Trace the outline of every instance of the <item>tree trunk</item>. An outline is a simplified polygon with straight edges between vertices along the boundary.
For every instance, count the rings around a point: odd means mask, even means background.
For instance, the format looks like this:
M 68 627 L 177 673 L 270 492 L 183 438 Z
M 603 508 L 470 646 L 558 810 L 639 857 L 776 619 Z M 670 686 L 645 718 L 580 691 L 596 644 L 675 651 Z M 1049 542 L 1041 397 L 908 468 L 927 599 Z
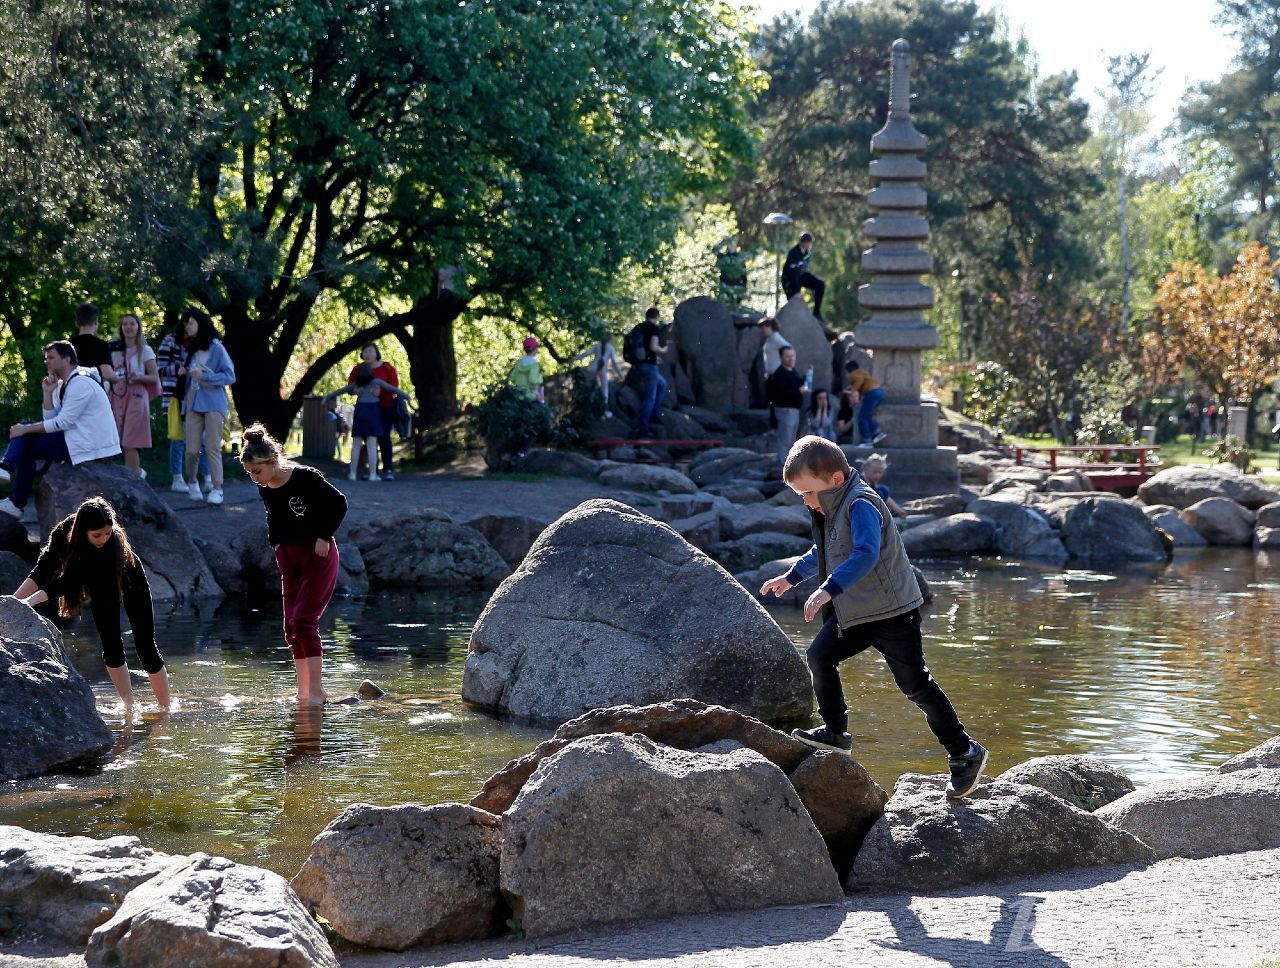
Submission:
M 447 420 L 457 412 L 457 361 L 453 338 L 453 323 L 466 307 L 466 302 L 448 289 L 439 294 L 420 301 L 413 307 L 411 329 L 400 335 L 409 357 L 410 372 L 417 398 L 419 420 L 422 426 L 434 426 Z

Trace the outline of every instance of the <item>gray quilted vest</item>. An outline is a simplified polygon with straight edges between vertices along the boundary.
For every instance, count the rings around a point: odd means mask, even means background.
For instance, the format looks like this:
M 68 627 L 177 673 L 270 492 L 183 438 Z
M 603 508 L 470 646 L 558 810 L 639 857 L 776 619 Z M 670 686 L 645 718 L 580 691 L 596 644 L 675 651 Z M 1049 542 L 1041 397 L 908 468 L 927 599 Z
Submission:
M 826 580 L 833 568 L 852 555 L 853 546 L 849 517 L 853 501 L 866 500 L 876 508 L 881 518 L 880 556 L 872 570 L 853 586 L 834 598 L 832 604 L 841 629 L 888 618 L 911 611 L 923 603 L 921 592 L 890 511 L 877 493 L 853 470 L 844 485 L 817 494 L 824 513 L 810 512 L 814 539 L 818 551 L 820 580 Z

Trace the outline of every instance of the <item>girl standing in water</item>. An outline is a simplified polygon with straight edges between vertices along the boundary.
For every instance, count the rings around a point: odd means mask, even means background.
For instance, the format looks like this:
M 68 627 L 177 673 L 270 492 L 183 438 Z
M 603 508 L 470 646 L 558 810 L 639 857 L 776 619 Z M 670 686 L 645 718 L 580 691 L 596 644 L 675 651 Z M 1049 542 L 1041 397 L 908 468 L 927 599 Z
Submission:
M 135 648 L 151 683 L 159 707 L 167 711 L 171 702 L 166 666 L 155 645 L 153 606 L 149 586 L 140 560 L 133 551 L 123 528 L 118 524 L 113 507 L 102 497 L 93 497 L 82 503 L 75 513 L 63 519 L 53 528 L 33 570 L 13 595 L 33 606 L 56 598 L 60 615 L 71 618 L 88 602 L 102 644 L 103 658 L 111 679 L 124 704 L 126 722 L 131 718 L 133 700 L 129 671 L 125 663 L 119 611 L 122 603 L 131 625 Z
M 320 619 L 333 594 L 339 569 L 339 552 L 334 536 L 347 511 L 346 497 L 314 469 L 292 463 L 284 457 L 280 444 L 258 423 L 244 431 L 240 460 L 248 476 L 257 484 L 266 512 L 269 540 L 274 549 L 282 585 L 285 641 L 293 655 L 297 674 L 297 699 L 300 704 L 320 705 L 329 699 L 322 682 L 322 648 L 318 628 Z

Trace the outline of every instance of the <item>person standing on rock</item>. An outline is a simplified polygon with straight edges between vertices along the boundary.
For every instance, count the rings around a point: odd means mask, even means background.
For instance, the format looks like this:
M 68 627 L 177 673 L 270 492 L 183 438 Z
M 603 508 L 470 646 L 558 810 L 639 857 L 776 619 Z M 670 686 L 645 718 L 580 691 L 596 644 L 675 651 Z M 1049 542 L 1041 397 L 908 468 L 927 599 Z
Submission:
M 639 374 L 641 382 L 641 402 L 635 434 L 639 438 L 647 438 L 652 434 L 651 424 L 658 416 L 667 388 L 666 380 L 659 371 L 659 362 L 668 350 L 661 341 L 660 313 L 658 307 L 650 307 L 646 312 L 644 320 L 634 329 L 639 350 L 629 361 Z
M 285 458 L 280 444 L 258 423 L 244 430 L 240 459 L 248 476 L 257 486 L 265 508 L 269 537 L 281 576 L 285 640 L 294 659 L 297 678 L 297 703 L 317 706 L 330 700 L 322 681 L 323 654 L 318 624 L 335 590 L 339 569 L 339 550 L 334 536 L 347 511 L 347 498 L 314 469 L 292 463 Z
M 766 392 L 771 407 L 776 433 L 776 453 L 779 468 L 784 465 L 788 454 L 798 435 L 800 418 L 805 398 L 812 390 L 806 379 L 795 370 L 796 353 L 793 347 L 787 346 L 781 352 L 781 365 L 769 378 L 766 384 Z
M 167 712 L 170 705 L 170 690 L 166 666 L 155 644 L 153 603 L 145 571 L 110 503 L 102 497 L 92 497 L 54 527 L 32 570 L 13 596 L 33 606 L 56 599 L 60 616 L 75 617 L 88 602 L 102 646 L 102 656 L 110 677 L 124 705 L 126 723 L 132 718 L 133 698 L 129 671 L 126 664 L 120 622 L 121 605 L 129 620 L 135 649 L 149 678 L 159 707 Z
M 814 748 L 850 751 L 853 741 L 847 730 L 847 708 L 838 672 L 838 664 L 872 647 L 882 654 L 900 690 L 924 712 L 930 729 L 949 755 L 948 799 L 960 799 L 972 792 L 987 762 L 989 752 L 967 734 L 952 705 L 924 662 L 920 610 L 923 597 L 890 512 L 882 499 L 850 465 L 838 444 L 808 435 L 795 443 L 785 463 L 783 478 L 811 512 L 814 546 L 784 575 L 764 583 L 759 594 L 781 596 L 800 583 L 818 575 L 823 583 L 804 602 L 805 621 L 812 621 L 821 611 L 826 619 L 806 653 L 823 726 L 813 729 L 795 729 L 791 735 Z
M 806 288 L 813 292 L 813 316 L 822 322 L 821 306 L 825 290 L 825 282 L 809 272 L 809 262 L 813 251 L 814 238 L 811 233 L 805 232 L 800 237 L 797 244 L 788 252 L 783 266 L 781 280 L 784 292 L 788 300 Z

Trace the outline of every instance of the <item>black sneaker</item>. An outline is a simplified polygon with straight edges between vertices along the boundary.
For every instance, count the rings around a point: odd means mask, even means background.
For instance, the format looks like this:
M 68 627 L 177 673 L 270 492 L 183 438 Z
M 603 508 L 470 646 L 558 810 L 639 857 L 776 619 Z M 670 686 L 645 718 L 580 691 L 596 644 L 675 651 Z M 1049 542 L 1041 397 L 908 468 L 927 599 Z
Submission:
M 975 741 L 971 741 L 969 752 L 961 756 L 949 756 L 950 779 L 946 788 L 946 797 L 951 800 L 959 800 L 970 794 L 977 786 L 980 776 L 988 761 L 988 750 Z
M 836 733 L 824 725 L 817 728 L 808 730 L 798 728 L 793 730 L 791 735 L 802 743 L 818 749 L 833 749 L 849 753 L 852 745 L 852 737 L 848 732 Z

